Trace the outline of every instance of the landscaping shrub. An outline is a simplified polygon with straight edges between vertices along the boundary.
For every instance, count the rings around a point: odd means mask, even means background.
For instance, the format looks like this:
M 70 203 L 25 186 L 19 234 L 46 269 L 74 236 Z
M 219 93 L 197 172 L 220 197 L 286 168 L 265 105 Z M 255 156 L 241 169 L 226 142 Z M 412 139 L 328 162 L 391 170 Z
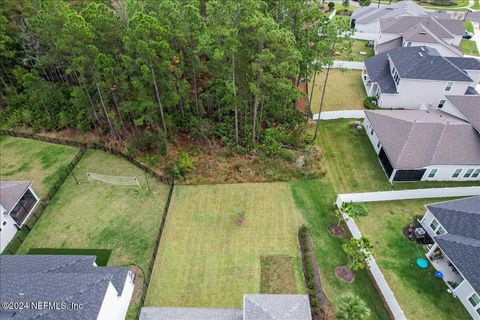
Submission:
M 335 3 L 333 2 L 329 2 L 328 5 L 329 11 L 333 11 L 335 7 Z
M 174 163 L 172 169 L 172 173 L 173 177 L 183 177 L 187 175 L 193 168 L 194 164 L 192 159 L 191 158 L 188 154 L 189 153 L 182 153 L 178 160 Z
M 309 239 L 310 235 L 308 227 L 302 224 L 299 231 L 299 236 L 303 250 L 303 260 L 305 271 L 304 275 L 311 308 L 313 314 L 318 315 L 320 314 L 320 302 L 317 297 L 317 289 L 315 281 L 314 264 L 312 260 L 312 254 L 313 254 L 310 250 Z
M 368 210 L 366 206 L 362 203 L 343 202 L 341 210 L 347 213 L 351 218 L 355 218 L 359 216 L 367 216 L 368 214 Z
M 378 107 L 378 98 L 373 96 L 368 96 L 370 97 L 366 97 L 364 101 L 364 107 L 367 109 L 377 109 Z

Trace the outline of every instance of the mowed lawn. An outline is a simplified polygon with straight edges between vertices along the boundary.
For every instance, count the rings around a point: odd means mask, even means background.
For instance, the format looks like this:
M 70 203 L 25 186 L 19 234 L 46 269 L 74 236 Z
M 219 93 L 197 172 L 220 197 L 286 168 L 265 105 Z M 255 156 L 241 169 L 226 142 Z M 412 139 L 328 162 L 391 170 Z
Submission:
M 368 41 L 364 40 L 353 40 L 352 43 L 352 49 L 351 54 L 345 54 L 337 55 L 334 60 L 356 61 L 363 61 L 368 58 L 374 55 L 374 51 L 373 48 L 367 47 Z
M 381 299 L 368 275 L 366 270 L 355 271 L 356 276 L 355 280 L 351 283 L 344 282 L 335 276 L 335 267 L 348 264 L 348 259 L 341 247 L 349 238 L 339 238 L 335 237 L 329 232 L 328 227 L 330 224 L 334 224 L 338 221 L 335 215 L 334 203 L 337 195 L 327 177 L 322 179 L 302 180 L 294 181 L 290 183 L 296 205 L 302 213 L 306 222 L 310 229 L 314 243 L 314 247 L 320 270 L 321 281 L 326 294 L 335 306 L 339 296 L 350 293 L 357 295 L 363 300 L 371 311 L 371 316 L 367 319 L 384 320 L 389 318 L 383 306 Z
M 319 132 L 317 144 L 322 154 L 322 165 L 334 188 L 337 193 L 362 192 L 401 189 L 464 186 L 479 186 L 480 182 L 431 182 L 399 183 L 390 184 L 379 162 L 373 147 L 367 135 L 363 129 L 357 131 L 352 125 L 354 120 L 350 119 L 341 119 L 339 120 L 321 121 L 319 125 Z
M 63 173 L 65 169 L 75 156 L 80 149 L 72 147 L 47 143 L 33 140 L 3 136 L 0 136 L 0 179 L 14 181 L 32 181 L 34 190 L 39 197 L 43 198 Z
M 152 191 L 148 192 L 143 172 L 128 162 L 115 156 L 99 151 L 88 151 L 75 169 L 74 173 L 80 184 L 76 183 L 71 174 L 49 205 L 20 248 L 19 253 L 27 253 L 30 248 L 67 248 L 90 249 L 111 249 L 112 251 L 108 265 L 115 266 L 138 266 L 145 272 L 154 250 L 154 245 L 168 194 L 168 187 L 149 177 L 149 183 Z M 88 182 L 86 172 L 93 172 L 107 175 L 136 176 L 139 180 L 142 187 L 113 185 L 100 182 Z M 130 311 L 131 316 L 136 312 Z
M 454 299 L 451 294 L 447 293 L 447 287 L 443 281 L 434 277 L 434 269 L 431 265 L 427 270 L 422 270 L 416 266 L 416 259 L 424 256 L 425 251 L 422 246 L 413 241 L 408 240 L 402 233 L 403 228 L 413 221 L 414 216 L 425 214 L 424 205 L 447 200 L 449 199 L 422 199 L 418 200 L 394 201 L 385 202 L 365 203 L 369 211 L 369 216 L 356 218 L 356 222 L 363 234 L 371 240 L 373 245 L 373 254 L 393 292 L 405 313 L 408 319 L 425 319 L 448 320 L 453 318 L 463 320 L 471 319 L 458 299 Z
M 301 293 L 305 291 L 304 281 L 302 276 L 297 237 L 297 227 L 304 222 L 295 206 L 288 183 L 264 183 L 258 184 L 207 185 L 203 186 L 176 186 L 172 199 L 165 227 L 147 295 L 146 306 L 197 307 L 241 307 L 244 293 L 261 293 L 261 288 L 275 286 L 275 281 L 269 281 L 261 285 L 261 261 L 267 264 L 263 269 L 272 270 L 268 264 L 280 261 L 289 262 L 292 266 L 276 270 L 285 270 L 288 274 L 278 275 L 278 278 L 291 278 L 286 284 L 292 283 L 297 284 L 281 291 L 285 293 Z M 287 256 L 293 259 L 268 260 L 267 256 Z
M 323 107 L 322 111 L 351 110 L 360 110 L 364 109 L 363 103 L 366 96 L 365 89 L 361 77 L 361 71 L 357 70 L 351 70 L 331 69 L 330 71 L 325 94 Z M 317 74 L 313 91 L 312 104 L 311 108 L 313 113 L 318 113 L 320 109 L 320 105 L 322 92 L 325 81 L 326 72 L 325 70 Z M 312 88 L 313 81 L 309 84 L 309 88 Z
M 463 53 L 467 55 L 479 56 L 480 55 L 475 41 L 473 40 L 462 39 L 460 44 L 460 48 Z

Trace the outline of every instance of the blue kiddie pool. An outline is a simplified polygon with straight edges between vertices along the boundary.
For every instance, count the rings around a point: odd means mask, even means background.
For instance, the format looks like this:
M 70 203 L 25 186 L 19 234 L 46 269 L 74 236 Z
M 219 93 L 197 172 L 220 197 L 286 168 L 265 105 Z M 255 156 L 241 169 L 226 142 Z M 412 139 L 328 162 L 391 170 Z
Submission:
M 443 278 L 443 273 L 440 271 L 435 271 L 435 277 L 441 279 Z
M 428 261 L 424 258 L 419 258 L 416 260 L 416 264 L 422 269 L 426 269 L 428 266 Z

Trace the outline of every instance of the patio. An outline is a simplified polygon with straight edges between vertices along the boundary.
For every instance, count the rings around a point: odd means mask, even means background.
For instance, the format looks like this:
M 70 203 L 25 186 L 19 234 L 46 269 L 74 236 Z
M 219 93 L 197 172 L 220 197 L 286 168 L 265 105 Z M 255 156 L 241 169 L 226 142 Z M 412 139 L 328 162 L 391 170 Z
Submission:
M 427 246 L 428 251 L 426 255 L 429 260 L 434 268 L 439 271 L 443 273 L 443 279 L 449 288 L 453 290 L 464 280 L 453 264 L 449 260 L 438 246 L 437 244 Z

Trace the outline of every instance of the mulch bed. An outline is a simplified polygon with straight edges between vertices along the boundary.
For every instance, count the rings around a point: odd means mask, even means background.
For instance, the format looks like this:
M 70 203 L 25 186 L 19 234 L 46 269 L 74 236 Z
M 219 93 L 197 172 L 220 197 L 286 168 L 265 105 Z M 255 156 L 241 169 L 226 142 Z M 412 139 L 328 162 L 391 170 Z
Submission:
M 328 226 L 328 228 L 330 232 L 333 236 L 341 238 L 346 237 L 350 234 L 349 233 L 345 227 L 343 223 L 339 224 L 332 224 Z
M 336 277 L 346 282 L 351 283 L 353 282 L 355 278 L 355 274 L 354 271 L 346 266 L 339 266 L 335 268 L 335 273 Z
M 131 271 L 135 274 L 134 283 L 134 289 L 130 303 L 130 307 L 131 306 L 135 305 L 140 298 L 142 293 L 144 276 L 142 271 L 140 267 L 132 265 L 131 267 L 130 265 L 130 271 Z
M 333 307 L 330 301 L 326 295 L 323 289 L 320 276 L 318 263 L 316 257 L 314 253 L 314 249 L 313 242 L 309 234 L 308 237 L 308 243 L 310 256 L 313 263 L 314 280 L 317 293 L 316 296 L 320 303 L 321 315 L 312 315 L 312 320 L 330 320 L 335 319 L 335 312 Z M 298 237 L 299 242 L 301 251 L 302 262 L 306 261 L 304 257 L 306 251 L 304 244 L 299 233 Z M 303 269 L 305 275 L 305 266 L 303 262 Z

